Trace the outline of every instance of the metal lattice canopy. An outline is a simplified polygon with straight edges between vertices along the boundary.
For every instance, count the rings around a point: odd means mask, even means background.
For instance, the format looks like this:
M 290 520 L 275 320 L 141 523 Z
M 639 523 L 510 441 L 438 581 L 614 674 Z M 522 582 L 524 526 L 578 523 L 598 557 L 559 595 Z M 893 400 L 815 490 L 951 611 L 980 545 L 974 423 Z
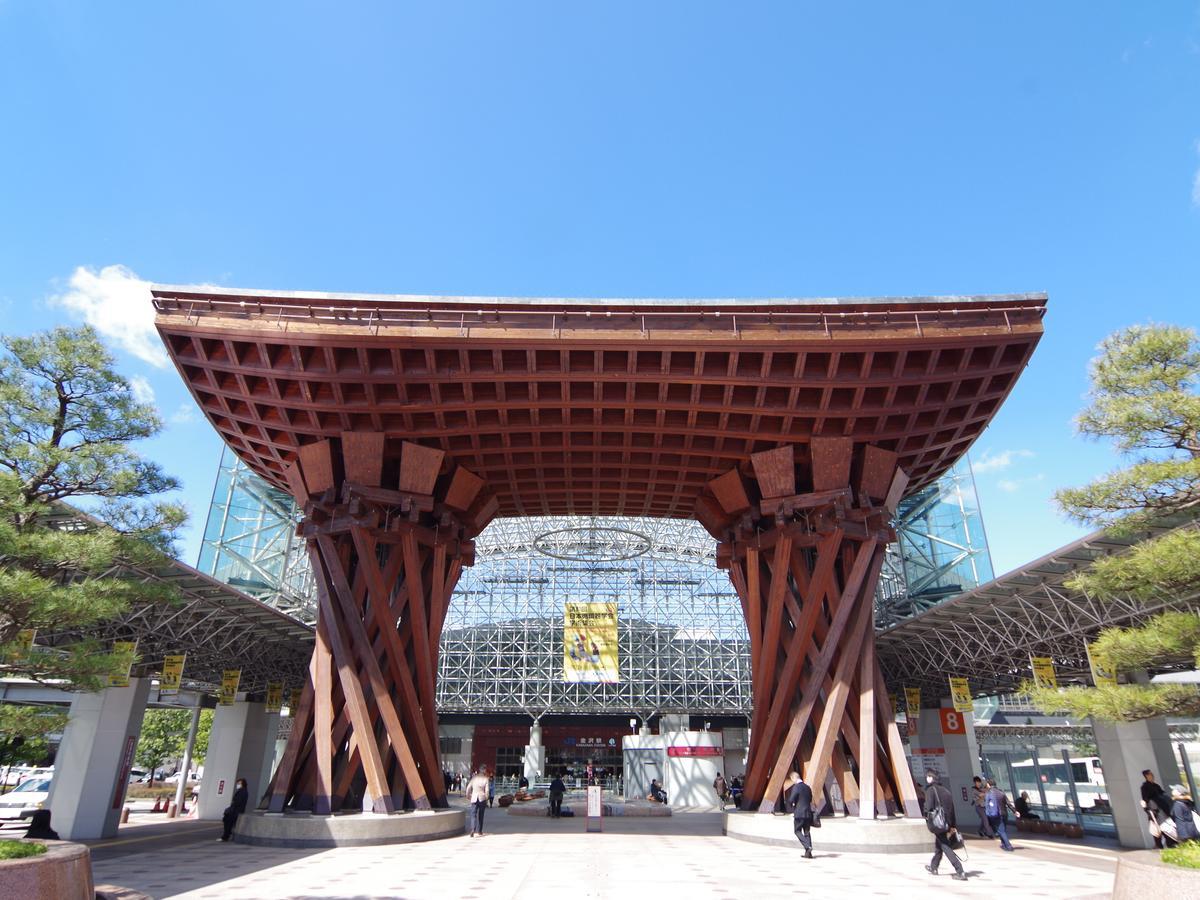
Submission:
M 37 634 L 37 645 L 54 648 L 65 647 L 85 637 L 106 641 L 137 641 L 137 660 L 133 675 L 151 677 L 161 673 L 164 655 L 186 652 L 184 688 L 211 692 L 220 685 L 223 669 L 241 669 L 241 690 L 252 694 L 264 691 L 269 681 L 281 681 L 290 686 L 299 685 L 305 676 L 313 644 L 313 629 L 292 617 L 178 561 L 165 557 L 153 566 L 123 566 L 120 572 L 174 587 L 181 597 L 177 604 L 146 603 L 134 606 L 120 616 L 85 629 Z M 58 516 L 52 524 L 64 528 L 96 524 L 88 515 L 60 504 Z
M 714 715 L 744 715 L 749 709 L 749 647 L 743 615 L 726 575 L 715 567 L 714 540 L 691 520 L 617 517 L 532 517 L 495 519 L 476 540 L 476 565 L 466 570 L 454 594 L 443 635 L 438 682 L 438 708 L 445 712 L 520 712 L 537 716 L 549 711 L 568 714 L 685 712 Z M 569 601 L 602 601 L 618 603 L 620 682 L 613 684 L 569 684 L 563 682 L 563 603 Z
M 1103 600 L 1073 590 L 1064 583 L 1075 573 L 1102 556 L 1127 552 L 1134 544 L 1179 528 L 1200 528 L 1192 518 L 1173 515 L 1130 536 L 1117 537 L 1102 529 L 1023 567 L 877 634 L 877 650 L 889 684 L 895 691 L 904 686 L 921 687 L 924 701 L 932 704 L 948 694 L 948 676 L 968 677 L 974 695 L 1011 693 L 1030 675 L 1030 655 L 1053 658 L 1060 683 L 1091 683 L 1085 647 L 1103 628 L 1135 625 L 1164 610 L 1175 608 L 1200 608 L 1200 592 L 1177 596 L 1161 592 L 1147 597 L 1124 596 Z

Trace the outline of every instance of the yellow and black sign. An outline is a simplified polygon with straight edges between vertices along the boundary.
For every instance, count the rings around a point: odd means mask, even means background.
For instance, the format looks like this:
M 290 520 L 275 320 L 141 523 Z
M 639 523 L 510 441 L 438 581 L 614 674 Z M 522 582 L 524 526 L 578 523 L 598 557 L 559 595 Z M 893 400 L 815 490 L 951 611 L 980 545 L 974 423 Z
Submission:
M 949 684 L 953 708 L 960 712 L 972 712 L 974 707 L 968 680 L 964 678 L 949 677 Z
M 113 643 L 113 656 L 117 663 L 117 671 L 109 676 L 109 687 L 127 687 L 130 682 L 131 671 L 136 655 L 137 642 L 129 642 L 119 641 Z
M 920 715 L 921 701 L 921 692 L 919 687 L 904 687 L 906 707 L 906 718 L 910 723 L 916 722 Z
M 290 692 L 289 705 L 288 703 L 289 715 L 294 718 L 297 715 L 301 701 L 302 692 L 302 688 L 293 688 Z
M 160 678 L 160 695 L 174 694 L 178 693 L 181 685 L 183 671 L 186 658 L 186 654 L 164 655 L 162 671 Z
M 234 705 L 240 682 L 240 670 L 224 670 L 220 687 L 219 704 L 223 706 Z
M 282 682 L 270 682 L 267 684 L 265 709 L 269 713 L 275 713 L 279 712 L 282 706 L 283 686 Z
M 1057 679 L 1052 657 L 1036 657 L 1030 656 L 1034 682 L 1037 687 L 1052 688 L 1057 688 Z
M 10 662 L 24 662 L 30 657 L 37 629 L 24 629 L 17 632 L 11 644 L 7 655 Z
M 1086 649 L 1093 682 L 1096 687 L 1117 686 L 1117 681 L 1116 673 L 1104 658 L 1092 650 L 1092 644 L 1086 644 Z
M 619 679 L 617 603 L 608 602 L 567 602 L 564 606 L 564 658 L 563 681 L 570 683 L 617 683 Z

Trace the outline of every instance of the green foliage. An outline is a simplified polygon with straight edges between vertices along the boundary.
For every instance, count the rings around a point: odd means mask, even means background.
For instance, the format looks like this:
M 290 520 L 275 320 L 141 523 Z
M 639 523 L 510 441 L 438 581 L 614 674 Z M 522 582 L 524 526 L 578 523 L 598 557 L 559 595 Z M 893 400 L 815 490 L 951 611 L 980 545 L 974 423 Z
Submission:
M 0 840 L 0 860 L 11 860 L 27 858 L 41 855 L 46 852 L 45 844 L 33 841 L 12 840 Z
M 1194 841 L 1187 841 L 1174 848 L 1164 849 L 1161 853 L 1161 860 L 1168 864 L 1187 868 L 1200 869 L 1200 842 Z
M 213 721 L 214 709 L 205 709 L 201 711 L 197 734 L 193 749 L 192 766 L 198 766 L 203 764 L 206 758 Z
M 164 763 L 181 756 L 185 748 L 191 714 L 188 710 L 162 709 L 147 709 L 145 714 L 135 756 L 137 763 L 151 772 L 151 784 L 153 784 L 153 772 Z
M 1066 714 L 1075 719 L 1093 718 L 1110 723 L 1129 722 L 1165 715 L 1184 716 L 1200 716 L 1200 687 L 1188 684 L 1125 684 L 1113 686 L 1052 688 L 1038 687 L 1030 681 L 1022 684 L 1020 691 L 1029 696 L 1034 706 L 1048 713 Z
M 67 714 L 54 708 L 0 704 L 0 765 L 11 765 L 21 763 L 39 764 L 49 756 L 49 737 L 62 731 L 66 724 Z
M 1139 599 L 1179 595 L 1196 589 L 1200 582 L 1200 530 L 1188 528 L 1166 533 L 1139 543 L 1129 553 L 1099 558 L 1088 568 L 1081 570 L 1066 582 L 1070 588 L 1099 598 L 1132 597 Z
M 168 602 L 175 598 L 172 590 L 117 571 L 118 565 L 149 565 L 173 548 L 175 536 L 185 517 L 180 505 L 151 499 L 177 484 L 130 446 L 132 442 L 155 435 L 163 426 L 153 406 L 137 401 L 128 382 L 115 371 L 113 360 L 91 328 L 60 328 L 25 338 L 7 337 L 0 340 L 0 674 L 64 683 L 70 689 L 93 690 L 103 686 L 108 673 L 123 668 L 122 661 L 85 634 L 92 625 L 113 618 L 134 604 Z M 67 647 L 25 649 L 17 639 L 20 631 L 31 629 L 43 634 L 79 634 Z M 97 517 L 74 516 L 60 504 L 66 500 L 91 502 Z
M 1106 629 L 1093 644 L 1094 650 L 1113 667 L 1119 671 L 1126 671 L 1168 666 L 1200 666 L 1200 616 L 1192 612 L 1171 611 L 1157 615 L 1140 627 Z

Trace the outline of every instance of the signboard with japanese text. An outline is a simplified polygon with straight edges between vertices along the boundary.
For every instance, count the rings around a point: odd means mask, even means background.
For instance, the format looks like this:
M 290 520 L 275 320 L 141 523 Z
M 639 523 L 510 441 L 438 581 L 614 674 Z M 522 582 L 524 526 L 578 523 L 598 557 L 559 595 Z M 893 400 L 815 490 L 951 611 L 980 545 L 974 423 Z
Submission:
M 113 657 L 119 661 L 120 670 L 109 676 L 108 683 L 110 687 L 129 687 L 132 666 L 136 656 L 137 642 L 118 641 L 113 644 Z
M 679 757 L 683 758 L 704 757 L 718 757 L 723 756 L 723 748 L 718 746 L 672 746 L 667 748 L 667 753 L 668 757 Z
M 22 629 L 17 632 L 12 642 L 9 652 L 9 660 L 13 662 L 21 662 L 27 660 L 32 650 L 37 631 L 36 629 Z
M 569 683 L 619 683 L 617 603 L 608 602 L 565 602 L 564 607 L 564 656 L 563 681 Z
M 1037 687 L 1057 688 L 1057 680 L 1052 658 L 1048 657 L 1035 657 L 1031 656 L 1030 659 L 1034 682 Z
M 1094 685 L 1099 687 L 1117 686 L 1117 675 L 1106 660 L 1094 651 L 1091 644 L 1085 644 L 1087 655 Z
M 283 685 L 281 682 L 269 682 L 267 685 L 266 694 L 265 711 L 269 713 L 278 713 L 282 707 Z
M 906 706 L 906 717 L 909 722 L 916 722 L 919 717 L 921 704 L 921 692 L 919 687 L 904 687 Z
M 301 702 L 302 688 L 293 688 L 290 692 L 289 702 L 288 706 L 289 710 L 289 714 L 292 718 L 296 716 Z
M 220 705 L 225 706 L 233 705 L 236 701 L 236 697 L 240 681 L 240 670 L 224 670 L 220 688 L 219 701 Z
M 175 694 L 179 692 L 186 658 L 186 654 L 165 655 L 160 678 L 160 695 Z
M 969 712 L 973 711 L 974 706 L 968 681 L 966 678 L 949 677 L 949 685 L 953 708 L 961 712 Z

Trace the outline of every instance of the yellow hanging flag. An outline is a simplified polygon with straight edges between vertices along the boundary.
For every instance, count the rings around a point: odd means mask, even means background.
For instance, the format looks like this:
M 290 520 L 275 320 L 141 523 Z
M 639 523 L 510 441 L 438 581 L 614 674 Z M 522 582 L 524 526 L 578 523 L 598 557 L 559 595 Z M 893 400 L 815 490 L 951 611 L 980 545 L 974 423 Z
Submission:
M 224 670 L 220 689 L 219 700 L 219 704 L 223 706 L 234 705 L 240 682 L 240 670 Z
M 288 703 L 289 715 L 294 718 L 297 714 L 301 702 L 302 692 L 302 688 L 293 688 L 290 692 L 289 705 Z
M 282 705 L 283 685 L 281 682 L 271 682 L 267 684 L 265 709 L 269 713 L 276 713 L 280 711 Z
M 1095 687 L 1116 686 L 1118 682 L 1115 672 L 1103 657 L 1094 652 L 1091 644 L 1085 644 L 1086 651 L 1093 681 Z
M 108 683 L 110 687 L 129 687 L 131 670 L 136 656 L 137 642 L 116 641 L 113 645 L 113 656 L 125 663 L 123 672 L 119 671 L 109 676 Z
M 1054 688 L 1058 687 L 1055 669 L 1052 658 L 1048 657 L 1036 657 L 1030 656 L 1034 682 L 1037 687 Z
M 162 671 L 160 678 L 160 695 L 178 694 L 181 685 L 182 675 L 187 654 L 164 655 Z
M 921 705 L 921 692 L 919 687 L 905 687 L 906 715 L 907 720 L 911 723 L 917 721 L 919 717 Z
M 953 708 L 960 712 L 972 712 L 974 707 L 968 680 L 964 678 L 949 677 L 949 683 Z
M 32 649 L 37 629 L 22 629 L 17 632 L 8 655 L 8 661 L 13 662 L 22 662 L 28 659 Z

